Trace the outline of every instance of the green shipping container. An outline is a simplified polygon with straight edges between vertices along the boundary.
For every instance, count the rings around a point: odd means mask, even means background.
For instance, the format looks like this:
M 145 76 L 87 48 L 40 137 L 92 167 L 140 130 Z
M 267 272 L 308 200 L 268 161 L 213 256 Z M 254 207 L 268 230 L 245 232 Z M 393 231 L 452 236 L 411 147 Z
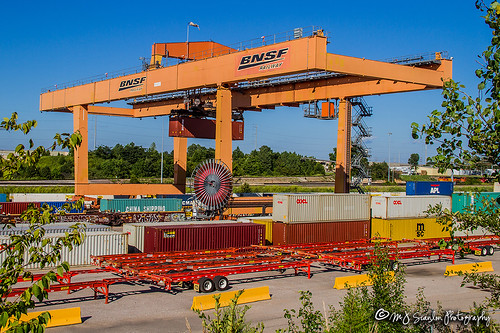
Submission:
M 471 196 L 467 193 L 453 193 L 452 196 L 452 212 L 456 212 L 465 213 L 465 209 L 471 205 L 472 199 L 471 201 Z
M 182 199 L 176 199 L 170 198 L 168 199 L 101 199 L 100 204 L 100 211 L 102 212 L 106 211 L 117 212 L 163 212 L 182 211 Z
M 483 192 L 478 195 L 474 197 L 474 204 L 476 208 L 476 209 L 481 210 L 483 209 L 485 203 L 484 201 L 493 202 L 494 206 L 496 209 L 500 209 L 500 192 Z

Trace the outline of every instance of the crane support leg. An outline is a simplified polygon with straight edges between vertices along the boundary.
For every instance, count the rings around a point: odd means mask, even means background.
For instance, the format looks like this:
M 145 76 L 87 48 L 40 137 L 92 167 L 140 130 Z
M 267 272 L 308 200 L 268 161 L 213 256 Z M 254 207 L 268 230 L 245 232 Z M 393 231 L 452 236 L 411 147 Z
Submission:
M 350 185 L 351 155 L 351 103 L 346 99 L 341 99 L 339 103 L 339 109 L 337 142 L 336 165 L 335 188 L 335 193 L 349 193 Z
M 215 152 L 215 159 L 220 160 L 226 164 L 232 172 L 232 94 L 229 88 L 220 86 L 217 88 L 216 103 L 216 119 Z
M 74 132 L 79 131 L 82 136 L 82 141 L 80 146 L 75 149 L 74 156 L 75 187 L 75 194 L 83 194 L 85 193 L 80 193 L 82 185 L 88 185 L 88 115 L 88 110 L 86 106 L 79 105 L 73 108 L 73 116 Z
M 185 194 L 186 179 L 187 159 L 187 138 L 178 137 L 174 137 L 174 186 L 175 186 Z

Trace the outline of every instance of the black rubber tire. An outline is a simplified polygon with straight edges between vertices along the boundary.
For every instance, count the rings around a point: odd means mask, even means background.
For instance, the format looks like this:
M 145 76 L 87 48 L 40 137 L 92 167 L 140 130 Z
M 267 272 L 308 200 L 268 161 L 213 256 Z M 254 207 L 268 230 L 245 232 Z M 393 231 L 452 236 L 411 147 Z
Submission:
M 199 288 L 200 292 L 205 293 L 212 292 L 215 288 L 214 282 L 210 279 L 205 277 L 203 277 L 198 280 Z
M 216 276 L 215 278 L 214 276 L 213 283 L 215 284 L 215 288 L 219 291 L 221 291 L 225 290 L 229 288 L 229 282 L 227 278 L 223 276 Z
M 388 269 L 391 271 L 397 271 L 399 268 L 399 262 L 394 260 L 390 260 L 389 262 Z
M 278 269 L 278 272 L 281 274 L 285 273 L 286 269 Z
M 481 249 L 481 256 L 485 256 L 488 255 L 488 250 L 487 246 L 483 247 Z
M 487 251 L 489 256 L 490 254 L 490 256 L 494 254 L 495 250 L 493 246 L 487 246 Z

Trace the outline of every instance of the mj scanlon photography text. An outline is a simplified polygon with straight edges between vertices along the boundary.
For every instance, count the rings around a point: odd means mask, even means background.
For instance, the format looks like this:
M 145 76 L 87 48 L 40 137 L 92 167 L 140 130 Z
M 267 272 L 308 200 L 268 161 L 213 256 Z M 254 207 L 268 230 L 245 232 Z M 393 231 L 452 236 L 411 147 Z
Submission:
M 449 325 L 454 322 L 461 323 L 466 326 L 469 325 L 474 325 L 479 326 L 481 322 L 484 322 L 487 327 L 490 325 L 490 316 L 485 315 L 484 311 L 479 315 L 475 315 L 459 311 L 449 310 L 445 311 L 443 315 L 438 315 L 434 310 L 426 314 L 403 312 L 405 313 L 392 313 L 380 307 L 375 314 L 375 320 L 380 321 L 400 322 L 404 325 L 408 325 L 413 319 L 413 324 L 425 323 L 441 322 L 445 325 Z

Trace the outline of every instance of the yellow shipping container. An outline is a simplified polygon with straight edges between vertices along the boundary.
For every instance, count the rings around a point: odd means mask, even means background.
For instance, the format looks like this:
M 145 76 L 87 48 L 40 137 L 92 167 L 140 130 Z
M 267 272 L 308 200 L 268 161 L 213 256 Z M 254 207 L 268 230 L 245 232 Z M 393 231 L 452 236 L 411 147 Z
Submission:
M 252 222 L 254 223 L 261 224 L 265 225 L 265 237 L 268 244 L 272 244 L 272 238 L 273 222 L 271 217 L 267 218 L 258 217 L 254 218 L 250 217 L 248 219 Z
M 392 240 L 413 239 L 419 239 L 442 238 L 450 236 L 448 231 L 443 231 L 443 226 L 437 223 L 435 218 L 424 218 L 402 219 L 388 219 L 372 218 L 371 231 L 371 238 L 376 237 L 391 238 Z

